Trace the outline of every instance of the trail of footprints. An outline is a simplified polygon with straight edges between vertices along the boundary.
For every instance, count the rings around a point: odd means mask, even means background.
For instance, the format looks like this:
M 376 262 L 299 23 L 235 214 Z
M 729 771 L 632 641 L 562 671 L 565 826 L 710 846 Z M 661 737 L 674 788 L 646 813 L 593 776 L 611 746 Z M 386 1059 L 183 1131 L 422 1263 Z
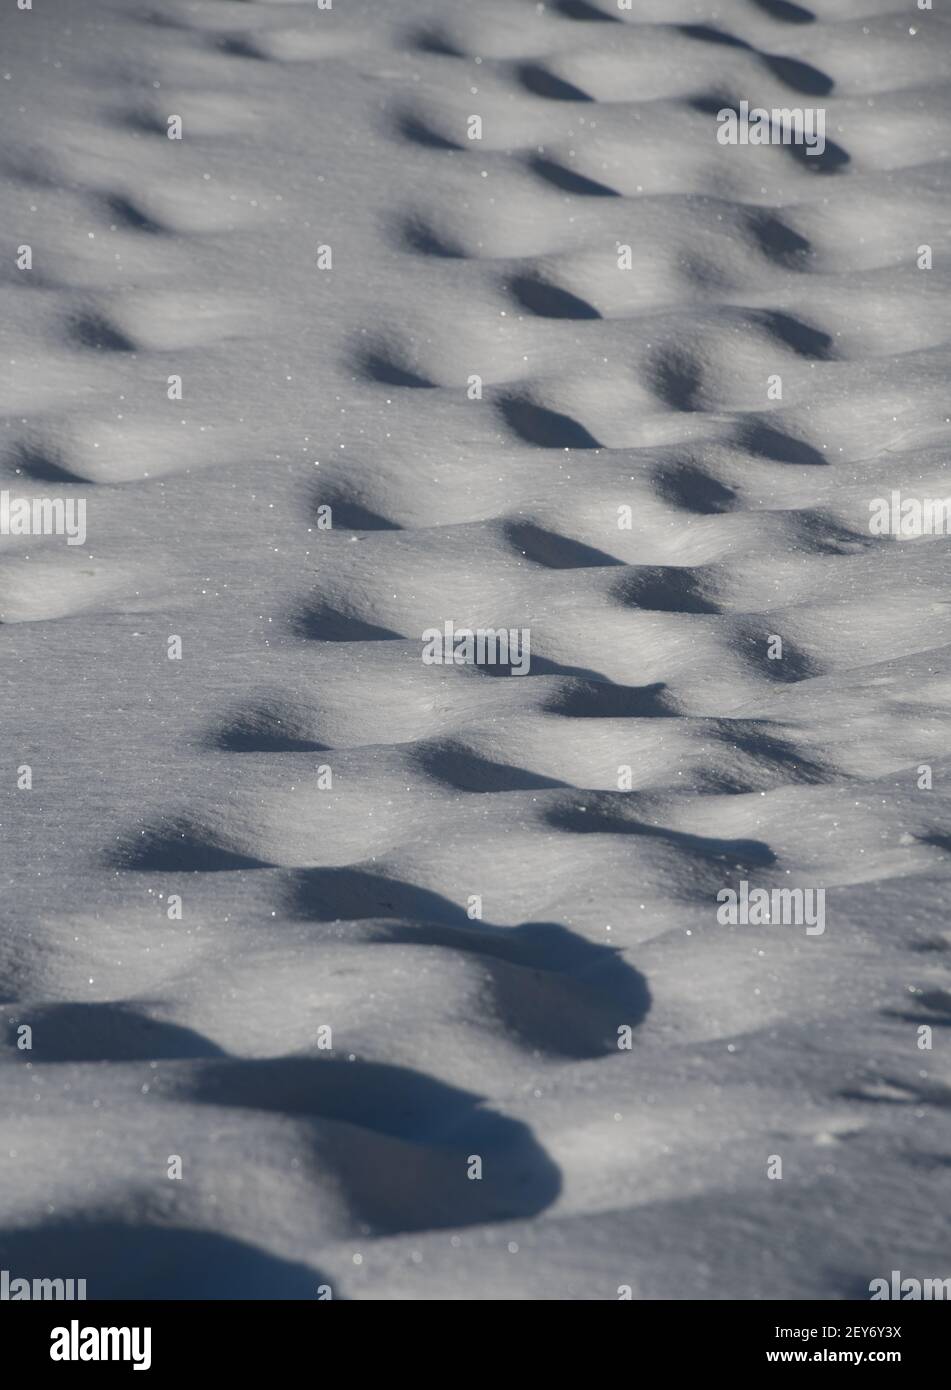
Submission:
M 876 583 L 888 605 L 911 557 L 872 558 L 860 508 L 869 490 L 826 483 L 830 465 L 868 457 L 886 480 L 890 451 L 939 441 L 944 404 L 937 378 L 923 370 L 913 424 L 880 408 L 891 353 L 936 351 L 943 371 L 948 316 L 923 289 L 914 338 L 897 344 L 882 327 L 908 239 L 860 126 L 816 171 L 772 149 L 744 170 L 698 152 L 712 101 L 761 90 L 765 104 L 851 90 L 806 59 L 783 55 L 784 34 L 807 35 L 815 17 L 806 6 L 771 0 L 728 7 L 757 39 L 693 22 L 694 5 L 675 5 L 665 24 L 619 24 L 606 5 L 564 0 L 534 29 L 505 10 L 476 37 L 467 17 L 407 36 L 447 103 L 400 110 L 393 136 L 427 151 L 434 185 L 382 232 L 433 277 L 437 312 L 420 326 L 353 334 L 351 370 L 380 392 L 418 392 L 420 426 L 461 441 L 445 473 L 477 475 L 458 515 L 448 515 L 406 458 L 369 457 L 379 469 L 326 468 L 313 500 L 335 510 L 318 588 L 284 613 L 291 649 L 275 648 L 271 689 L 238 693 L 200 735 L 222 766 L 222 782 L 105 851 L 110 867 L 200 895 L 204 873 L 257 881 L 248 915 L 278 906 L 285 929 L 279 942 L 255 940 L 242 990 L 285 990 L 295 1046 L 273 1057 L 268 1039 L 245 1039 L 225 1002 L 201 1026 L 143 1009 L 127 990 L 95 1003 L 44 1002 L 33 1009 L 47 1067 L 163 1059 L 162 1102 L 187 1125 L 196 1105 L 230 1116 L 248 1107 L 275 1115 L 276 1170 L 291 1153 L 310 1153 L 301 1203 L 339 1183 L 355 1229 L 379 1235 L 532 1217 L 560 1198 L 560 1166 L 528 1124 L 484 1103 L 476 1077 L 500 1088 L 506 1070 L 616 1057 L 618 1025 L 640 1026 L 652 1005 L 650 979 L 593 930 L 601 909 L 571 927 L 558 920 L 558 899 L 578 879 L 608 886 L 612 913 L 640 900 L 696 911 L 733 872 L 768 875 L 787 851 L 835 884 L 850 877 L 804 823 L 798 844 L 773 847 L 769 822 L 789 795 L 830 816 L 855 792 L 930 755 L 949 727 L 943 691 L 909 733 L 907 711 L 883 701 L 895 657 L 918 662 L 926 687 L 932 649 L 951 644 L 951 623 L 922 618 L 907 583 L 907 652 L 894 652 L 888 626 L 850 646 L 848 605 L 838 623 L 820 606 L 830 567 L 853 566 L 859 599 Z M 82 306 L 66 310 L 70 348 L 96 382 L 99 361 L 162 373 L 162 353 L 212 349 L 249 329 L 257 306 L 159 288 L 161 254 L 188 256 L 187 239 L 253 222 L 219 192 L 196 210 L 156 191 L 142 197 L 90 181 L 89 197 L 127 238 L 152 241 L 149 291 L 113 293 L 84 273 Z M 423 1032 L 410 1030 L 397 1063 L 307 1055 L 313 1007 L 321 1005 L 321 945 L 346 941 L 406 1031 L 405 1008 L 472 1031 L 471 1084 L 445 1077 Z M 58 421 L 55 395 L 9 453 L 17 478 L 112 487 L 199 465 L 208 449 L 140 416 L 111 444 L 108 418 Z M 480 672 L 423 672 L 417 636 L 434 614 L 406 597 L 437 587 L 447 616 L 531 624 L 537 647 L 530 679 L 492 681 Z M 225 1238 L 190 1231 L 187 1193 L 169 1230 L 136 1235 L 216 1268 L 237 1261 L 236 1287 L 306 1288 L 314 1282 L 306 1247 L 282 1232 L 283 1259 L 255 1222 Z M 454 846 L 470 854 L 473 880 L 507 849 L 484 820 L 488 799 L 521 798 L 527 885 L 477 923 L 439 887 Z M 200 39 L 230 63 L 310 61 L 360 52 L 359 40 L 261 22 L 236 27 L 229 7 L 208 8 Z M 937 865 L 947 846 L 909 796 L 888 814 L 915 842 L 900 861 L 882 848 L 852 878 L 858 883 Z M 60 561 L 3 584 L 6 622 L 70 615 Z M 386 953 L 408 946 L 460 962 L 455 1000 L 436 998 L 422 971 L 402 996 L 387 978 Z M 871 759 L 861 737 L 820 718 L 822 680 L 854 679 L 856 723 L 877 722 L 892 757 Z M 775 554 L 803 556 L 803 565 L 769 614 L 768 630 L 787 633 L 784 663 L 765 660 L 763 598 Z M 845 174 L 859 178 L 878 240 L 858 269 L 849 209 L 824 191 Z M 334 794 L 286 798 L 281 763 L 333 764 Z M 178 972 L 212 977 L 213 964 L 196 945 L 169 942 L 161 1010 L 168 1014 Z M 775 361 L 793 401 L 808 385 L 815 408 L 765 407 L 749 379 Z M 896 1083 L 893 1094 L 844 1091 L 845 1100 L 947 1104 L 946 1089 Z M 206 91 L 190 112 L 233 133 L 239 105 Z M 907 1017 L 945 1024 L 947 989 L 922 989 Z M 681 52 L 676 90 L 651 89 L 652 52 Z M 684 210 L 696 227 L 692 258 L 666 243 L 661 228 Z M 423 855 L 433 807 L 401 791 L 438 795 L 447 851 Z M 473 103 L 487 110 L 488 140 L 472 151 L 458 132 Z M 474 52 L 485 53 L 479 102 L 453 72 Z M 839 436 L 827 383 L 862 403 Z M 759 191 L 773 160 L 787 160 L 780 204 Z M 788 472 L 783 509 L 763 509 L 757 490 Z M 832 73 L 849 50 L 834 24 L 821 27 Z M 465 308 L 466 285 L 489 285 L 492 317 Z M 381 703 L 361 696 L 362 671 L 386 672 Z M 146 107 L 126 119 L 150 138 L 165 132 Z M 486 1156 L 490 1181 L 464 1180 L 470 1153 Z M 482 404 L 466 398 L 474 361 L 483 368 Z M 60 318 L 70 281 L 45 281 Z M 364 860 L 347 859 L 354 823 L 363 826 Z M 858 275 L 870 322 L 850 317 Z M 375 1018 L 369 1006 L 351 1035 L 372 1040 Z M 634 765 L 633 790 L 617 792 L 617 765 Z M 615 843 L 650 850 L 623 866 Z M 338 1008 L 359 1011 L 358 992 L 340 990 Z M 629 532 L 615 526 L 619 504 L 635 511 Z M 631 246 L 632 271 L 617 271 L 620 244 Z M 67 1174 L 49 1172 L 50 1190 L 69 1193 Z M 496 452 L 490 469 L 478 465 L 489 440 Z M 24 989 L 42 992 L 44 963 Z M 702 90 L 714 69 L 724 92 Z

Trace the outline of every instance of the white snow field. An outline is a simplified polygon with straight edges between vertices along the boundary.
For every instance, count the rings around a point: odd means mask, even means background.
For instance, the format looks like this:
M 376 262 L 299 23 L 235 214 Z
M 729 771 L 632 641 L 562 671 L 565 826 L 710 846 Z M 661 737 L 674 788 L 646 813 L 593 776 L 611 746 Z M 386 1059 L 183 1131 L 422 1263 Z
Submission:
M 0 786 L 0 1263 L 12 1276 L 86 1278 L 89 1297 L 396 1300 L 861 1299 L 893 1269 L 919 1279 L 951 1276 L 951 592 L 947 527 L 869 526 L 874 504 L 951 496 L 951 14 L 897 0 L 332 0 L 37 0 L 0 16 L 2 388 L 0 399 L 0 682 L 4 752 Z M 531 668 L 422 660 L 424 631 L 445 626 L 529 634 Z M 825 113 L 822 151 L 788 141 L 721 143 L 719 117 L 740 106 Z M 54 524 L 84 503 L 84 537 Z

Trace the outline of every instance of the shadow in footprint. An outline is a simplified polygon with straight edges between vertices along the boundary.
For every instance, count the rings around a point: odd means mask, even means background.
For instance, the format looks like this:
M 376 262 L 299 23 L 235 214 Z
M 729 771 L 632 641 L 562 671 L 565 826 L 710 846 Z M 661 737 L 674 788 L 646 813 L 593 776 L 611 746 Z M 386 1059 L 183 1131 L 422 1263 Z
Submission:
M 421 118 L 411 114 L 405 114 L 397 119 L 397 129 L 406 140 L 429 149 L 436 149 L 444 151 L 460 151 L 463 147 L 430 128 Z
M 736 499 L 735 491 L 696 465 L 688 463 L 665 467 L 655 472 L 651 480 L 653 488 L 659 497 L 670 505 L 702 515 L 713 515 L 722 514 L 731 510 Z
M 812 11 L 789 0 L 751 0 L 752 3 L 776 20 L 789 23 L 800 24 L 814 22 L 816 17 Z
M 818 662 L 794 646 L 788 638 L 783 637 L 781 658 L 770 658 L 766 634 L 761 630 L 747 629 L 743 640 L 738 643 L 736 649 L 750 667 L 769 680 L 779 683 L 797 683 L 823 674 L 823 668 Z M 738 624 L 738 631 L 742 631 L 742 626 Z
M 277 753 L 326 752 L 330 747 L 295 730 L 296 720 L 278 706 L 262 702 L 238 711 L 226 719 L 210 733 L 204 742 L 204 746 L 232 753 Z
M 554 658 L 541 656 L 533 652 L 531 656 L 529 669 L 520 673 L 516 668 L 520 664 L 509 660 L 491 664 L 482 664 L 467 668 L 473 679 L 500 678 L 514 677 L 518 679 L 542 676 L 579 676 L 587 679 L 600 680 L 605 679 L 601 673 L 591 668 L 562 662 Z
M 532 275 L 520 275 L 509 281 L 509 290 L 518 303 L 531 312 L 541 317 L 556 319 L 587 320 L 602 318 L 598 310 L 584 300 L 570 292 Z
M 385 352 L 368 352 L 357 359 L 358 368 L 366 378 L 378 383 L 397 387 L 434 389 L 435 383 L 401 366 Z
M 421 29 L 410 36 L 409 45 L 420 52 L 438 56 L 447 56 L 455 58 L 462 58 L 466 56 L 446 35 L 437 29 Z
M 48 452 L 33 445 L 21 444 L 12 451 L 11 462 L 18 473 L 23 474 L 35 481 L 55 484 L 70 485 L 82 484 L 88 486 L 88 480 L 82 476 L 71 471 L 56 461 Z
M 514 677 L 518 679 L 541 676 L 578 676 L 594 679 L 602 679 L 601 674 L 590 668 L 561 662 L 556 659 L 545 657 L 532 653 L 529 670 L 521 675 L 517 675 L 516 664 L 511 661 L 501 662 L 492 665 L 486 664 L 469 668 L 476 679 Z
M 918 1084 L 907 1082 L 897 1077 L 883 1075 L 867 1086 L 851 1087 L 838 1092 L 843 1099 L 858 1101 L 877 1106 L 898 1106 L 930 1104 L 943 1109 L 951 1107 L 951 1088 L 939 1081 L 929 1081 Z
M 915 995 L 915 1002 L 921 1005 L 923 1010 L 932 1010 L 932 1012 L 914 1012 L 910 1010 L 886 1009 L 882 1011 L 883 1016 L 920 1027 L 926 1025 L 932 1028 L 951 1028 L 951 996 L 946 995 L 936 1003 L 926 1003 L 927 996 Z M 940 996 L 944 992 L 938 991 L 934 993 Z
M 88 1300 L 316 1300 L 319 1286 L 330 1281 L 315 1269 L 276 1257 L 243 1241 L 208 1232 L 165 1226 L 134 1225 L 93 1217 L 0 1231 L 0 1266 L 10 1271 L 11 1278 L 48 1279 L 54 1270 L 60 1278 L 85 1278 Z
M 614 793 L 585 793 L 585 809 L 570 804 L 558 805 L 545 813 L 545 822 L 557 828 L 577 833 L 622 834 L 659 839 L 690 854 L 740 869 L 770 866 L 776 862 L 776 856 L 765 842 L 753 839 L 734 839 L 703 836 L 647 823 L 629 814 L 630 799 L 626 792 Z
M 609 14 L 584 0 L 554 0 L 553 4 L 548 7 L 553 11 L 569 19 L 587 22 L 611 22 L 618 21 L 618 16 Z
M 834 82 L 826 73 L 801 60 L 783 55 L 762 52 L 743 39 L 712 26 L 687 24 L 676 26 L 680 33 L 689 38 L 711 44 L 730 47 L 754 53 L 772 74 L 793 90 L 804 95 L 827 95 L 833 90 Z
M 262 730 L 233 728 L 222 730 L 210 740 L 209 745 L 220 750 L 235 753 L 281 753 L 324 752 L 329 751 L 329 746 L 304 738 L 299 738 L 277 732 L 270 734 Z
M 722 110 L 736 110 L 735 100 L 721 92 L 708 92 L 694 95 L 685 99 L 685 103 L 690 109 L 705 115 L 716 116 Z
M 678 717 L 679 711 L 663 682 L 640 687 L 622 686 L 605 681 L 580 678 L 568 678 L 542 707 L 545 712 L 573 718 L 604 718 L 617 719 L 655 717 L 663 718 Z
M 936 830 L 916 837 L 919 843 L 927 845 L 951 853 L 951 833 Z
M 503 531 L 508 542 L 521 554 L 530 561 L 550 569 L 568 569 L 622 566 L 622 561 L 586 544 L 544 529 L 528 522 L 513 522 L 504 523 Z
M 589 95 L 569 82 L 556 76 L 539 64 L 525 63 L 520 65 L 517 71 L 519 79 L 523 87 L 534 95 L 553 100 L 581 102 L 588 102 L 592 100 Z
M 460 246 L 449 241 L 436 232 L 422 219 L 415 217 L 410 217 L 396 223 L 392 235 L 397 245 L 415 254 L 434 256 L 443 259 L 466 259 L 466 253 Z
M 488 922 L 472 923 L 461 906 L 430 890 L 357 868 L 299 870 L 292 893 L 291 910 L 298 916 L 317 921 L 374 921 L 373 939 L 446 948 L 479 958 L 491 981 L 495 1008 L 503 1026 L 528 1045 L 556 1055 L 578 1058 L 608 1055 L 617 1049 L 618 1027 L 640 1025 L 651 1006 L 647 980 L 614 948 L 592 943 L 557 922 L 534 922 L 504 928 Z
M 805 442 L 776 429 L 754 416 L 749 421 L 742 424 L 734 435 L 735 442 L 750 453 L 777 463 L 812 466 L 827 466 L 827 460 L 817 449 Z
M 915 1001 L 919 1006 L 935 1013 L 945 1016 L 935 1021 L 951 1026 L 951 992 L 943 989 L 935 989 L 921 992 L 915 995 Z
M 414 762 L 432 779 L 457 790 L 478 793 L 523 791 L 565 787 L 564 782 L 531 772 L 512 765 L 492 762 L 451 741 L 447 740 L 417 744 L 413 754 Z
M 268 863 L 218 844 L 200 828 L 185 821 L 178 821 L 158 825 L 120 843 L 106 858 L 111 867 L 141 872 L 223 872 L 274 867 Z
M 796 144 L 784 145 L 780 148 L 811 173 L 824 175 L 840 173 L 850 164 L 852 158 L 843 148 L 827 137 L 824 148 L 821 153 L 812 153 L 803 145 Z
M 705 594 L 702 575 L 683 567 L 651 566 L 628 570 L 611 591 L 612 597 L 625 605 L 649 611 L 691 614 L 716 614 L 722 609 Z
M 117 1062 L 212 1057 L 225 1055 L 219 1047 L 192 1029 L 148 1017 L 134 1003 L 53 1003 L 29 1010 L 29 1022 L 33 1030 L 33 1049 L 30 1056 L 33 1063 L 90 1062 Z M 11 1027 L 9 1041 L 15 1041 L 16 1029 Z
M 792 269 L 802 268 L 804 262 L 815 253 L 809 240 L 792 229 L 771 213 L 754 210 L 746 218 L 746 224 L 764 255 L 776 263 Z
M 220 52 L 229 56 L 259 61 L 266 61 L 268 56 L 259 49 L 252 38 L 239 35 L 232 35 L 220 38 L 215 42 L 215 46 Z
M 115 123 L 124 128 L 146 134 L 167 138 L 168 130 L 166 119 L 160 114 L 146 106 L 132 106 L 134 107 L 117 110 L 114 115 Z
M 833 518 L 818 511 L 796 513 L 795 533 L 798 548 L 805 552 L 826 555 L 848 555 L 858 553 L 865 549 L 880 545 L 881 541 L 867 533 L 858 533 L 851 531 Z
M 833 90 L 834 82 L 826 73 L 800 60 L 785 56 L 764 53 L 760 55 L 764 63 L 771 72 L 788 86 L 802 95 L 827 95 Z
M 773 769 L 781 769 L 784 782 L 815 785 L 826 784 L 841 779 L 841 774 L 834 766 L 809 757 L 796 744 L 768 731 L 766 724 L 757 722 L 738 724 L 730 721 L 714 731 L 714 738 L 734 751 L 738 751 L 763 766 Z
M 774 119 L 770 121 L 770 138 L 765 142 L 794 159 L 813 174 L 829 174 L 841 172 L 850 162 L 850 157 L 844 149 L 824 135 L 822 149 L 814 142 L 809 144 L 795 140 L 788 116 L 786 120 Z M 806 71 L 817 74 L 812 78 L 801 73 L 801 81 L 807 94 L 824 94 L 831 89 L 832 83 L 814 68 Z M 760 55 L 764 61 L 775 68 L 780 63 L 793 61 L 773 58 L 769 55 Z M 723 108 L 739 116 L 737 105 L 734 101 L 726 101 Z M 710 110 L 706 105 L 710 98 L 695 99 L 695 104 L 702 100 L 705 109 Z M 822 86 L 823 82 L 829 82 L 829 88 Z M 799 68 L 807 68 L 800 63 Z
M 756 315 L 757 320 L 764 325 L 769 333 L 801 356 L 816 360 L 832 360 L 836 356 L 832 336 L 824 331 L 812 327 L 791 315 L 778 311 L 768 310 Z
M 526 441 L 538 447 L 550 449 L 597 449 L 602 447 L 583 425 L 569 416 L 538 405 L 522 397 L 503 397 L 498 404 L 499 411 L 513 431 Z
M 84 348 L 117 353 L 135 353 L 136 347 L 132 340 L 101 316 L 90 313 L 77 315 L 67 325 L 67 335 L 73 344 Z
M 306 640 L 342 642 L 357 642 L 395 640 L 405 640 L 400 633 L 371 623 L 355 616 L 341 612 L 327 605 L 319 605 L 294 616 L 291 625 L 295 635 Z
M 561 1172 L 525 1124 L 487 1108 L 482 1097 L 404 1067 L 335 1058 L 286 1057 L 206 1063 L 183 1090 L 187 1099 L 216 1106 L 261 1111 L 314 1121 L 314 1167 L 331 1168 L 353 1214 L 379 1234 L 449 1228 L 530 1217 L 546 1209 L 561 1192 Z M 481 1181 L 469 1180 L 472 1157 L 481 1158 Z
M 321 494 L 315 500 L 315 505 L 329 505 L 331 509 L 332 528 L 336 530 L 358 531 L 362 532 L 395 531 L 403 529 L 400 525 L 353 500 L 338 496 Z
M 690 353 L 681 349 L 668 349 L 657 353 L 647 366 L 647 375 L 654 393 L 659 400 L 673 410 L 681 412 L 695 412 L 704 409 L 701 395 L 703 374 L 700 364 Z
M 106 210 L 116 224 L 127 230 L 135 231 L 150 235 L 164 234 L 167 230 L 138 208 L 132 201 L 121 195 L 111 195 L 104 198 Z
M 707 43 L 753 51 L 753 46 L 746 41 L 727 32 L 708 25 L 696 24 L 681 24 L 674 27 L 687 38 Z
M 529 167 L 535 174 L 564 192 L 582 196 L 609 197 L 619 197 L 617 190 L 564 167 L 556 162 L 540 156 L 534 156 L 529 161 Z

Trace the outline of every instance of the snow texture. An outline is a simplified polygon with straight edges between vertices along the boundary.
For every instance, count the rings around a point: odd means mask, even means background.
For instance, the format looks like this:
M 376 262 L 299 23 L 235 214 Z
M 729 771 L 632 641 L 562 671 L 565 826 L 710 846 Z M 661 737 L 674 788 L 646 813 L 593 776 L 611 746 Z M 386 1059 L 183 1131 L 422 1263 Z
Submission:
M 333 5 L 229 0 L 10 0 L 2 12 L 2 488 L 16 497 L 85 500 L 84 544 L 57 534 L 0 534 L 0 662 L 5 755 L 0 783 L 0 1265 L 18 1277 L 86 1277 L 90 1297 L 373 1299 L 865 1299 L 876 1276 L 948 1277 L 951 1171 L 951 623 L 947 535 L 873 534 L 872 499 L 950 495 L 951 17 L 904 0 L 455 0 L 333 0 Z M 531 671 L 422 661 L 422 633 L 445 624 L 530 631 Z M 718 110 L 822 107 L 826 145 L 719 143 Z M 741 885 L 824 892 L 824 926 L 720 921 L 717 894 Z

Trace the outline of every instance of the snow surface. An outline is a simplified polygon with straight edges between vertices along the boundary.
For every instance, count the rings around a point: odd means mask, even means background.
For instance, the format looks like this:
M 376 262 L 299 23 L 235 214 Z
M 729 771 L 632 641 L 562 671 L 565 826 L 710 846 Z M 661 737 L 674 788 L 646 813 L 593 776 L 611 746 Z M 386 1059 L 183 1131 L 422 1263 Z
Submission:
M 950 495 L 951 20 L 893 0 L 636 0 L 626 13 L 612 0 L 334 0 L 333 7 L 231 0 L 39 0 L 2 14 L 2 486 L 17 495 L 86 498 L 88 538 L 0 536 L 0 661 L 5 755 L 0 794 L 0 1265 L 18 1276 L 87 1278 L 90 1296 L 393 1299 L 617 1299 L 866 1298 L 873 1277 L 951 1275 L 951 925 L 951 623 L 947 537 L 873 537 L 868 502 L 881 494 Z M 737 102 L 826 108 L 827 152 L 717 144 L 715 110 Z M 530 675 L 422 664 L 421 632 L 444 623 L 531 629 Z M 740 882 L 826 890 L 826 930 L 718 923 L 717 892 Z

